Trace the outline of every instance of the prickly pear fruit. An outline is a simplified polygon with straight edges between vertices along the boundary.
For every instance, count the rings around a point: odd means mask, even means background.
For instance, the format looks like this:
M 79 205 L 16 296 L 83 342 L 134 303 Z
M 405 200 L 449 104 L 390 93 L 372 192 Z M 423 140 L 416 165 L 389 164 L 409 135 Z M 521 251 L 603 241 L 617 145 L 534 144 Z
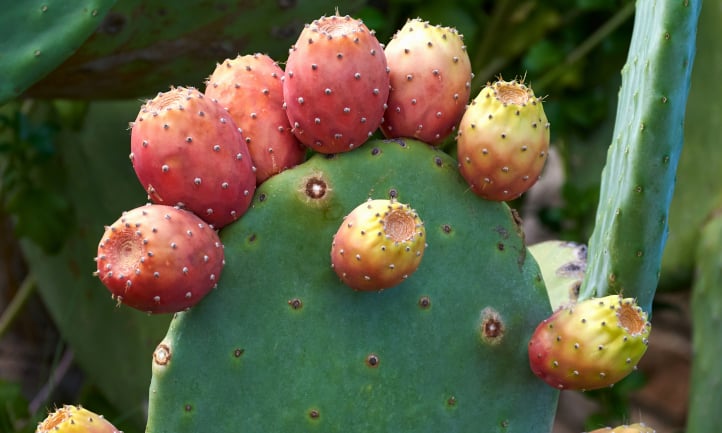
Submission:
M 417 214 L 409 205 L 386 199 L 377 199 L 368 201 L 358 206 L 346 217 L 334 236 L 331 251 L 332 267 L 344 283 L 355 290 L 381 290 L 398 285 L 416 271 L 422 259 L 426 243 L 425 229 L 421 220 Z
M 216 100 L 227 109 L 230 115 L 242 132 L 256 170 L 256 182 L 259 184 L 274 175 L 303 161 L 305 157 L 305 147 L 293 136 L 287 116 L 282 110 L 283 102 L 283 90 L 282 79 L 284 72 L 269 55 L 257 54 L 239 56 L 234 59 L 227 59 L 217 66 L 208 79 L 205 91 L 205 95 Z
M 614 428 L 608 427 L 597 429 L 588 433 L 654 433 L 657 431 L 643 423 L 634 423 L 636 424 L 618 426 Z
M 620 295 L 610 295 L 605 297 L 590 299 L 560 308 L 538 325 L 528 344 L 528 352 L 531 369 L 536 375 L 555 388 L 562 389 L 590 390 L 610 386 L 627 376 L 635 367 L 646 350 L 651 326 L 647 319 L 647 315 L 632 298 L 624 298 Z
M 297 41 L 289 51 L 283 85 L 285 108 L 293 132 L 300 141 L 314 150 L 324 154 L 346 152 L 361 145 L 377 130 L 382 120 L 389 92 L 389 73 L 383 48 L 372 31 L 361 21 L 348 16 L 343 17 L 336 15 L 315 20 L 303 29 Z
M 123 213 L 120 218 L 107 228 L 98 246 L 96 274 L 118 302 L 148 313 L 170 313 L 184 310 L 196 304 L 216 285 L 224 264 L 224 254 L 223 247 L 215 230 L 196 215 L 180 208 L 163 205 L 148 204 Z
M 418 18 L 409 21 L 397 32 L 385 47 L 385 53 L 390 71 L 389 75 L 391 88 L 381 129 L 385 137 L 412 137 L 431 144 L 438 144 L 451 134 L 456 128 L 464 112 L 470 96 L 470 83 L 473 76 L 469 57 L 461 35 L 454 28 L 434 26 Z
M 549 123 L 543 109 L 541 99 L 535 96 L 531 88 L 515 80 L 509 82 L 501 80 L 492 83 L 488 83 L 472 101 L 461 119 L 457 139 L 459 169 L 474 193 L 486 199 L 498 201 L 507 201 L 517 198 L 526 191 L 538 180 L 547 158 L 550 138 Z
M 61 407 L 48 415 L 37 427 L 36 433 L 122 433 L 101 415 L 95 413 L 80 406 L 68 405 Z
M 252 160 L 242 134 L 229 114 L 221 105 L 194 88 L 177 87 L 159 94 L 141 107 L 136 119 L 131 125 L 131 159 L 136 175 L 154 203 L 182 207 L 191 211 L 218 229 L 240 217 L 247 210 L 255 190 L 256 180 Z

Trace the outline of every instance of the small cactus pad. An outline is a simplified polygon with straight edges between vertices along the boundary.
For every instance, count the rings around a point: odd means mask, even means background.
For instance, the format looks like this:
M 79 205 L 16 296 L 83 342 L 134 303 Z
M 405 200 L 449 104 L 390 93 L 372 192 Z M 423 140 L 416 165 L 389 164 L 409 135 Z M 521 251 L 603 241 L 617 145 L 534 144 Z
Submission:
M 82 407 L 70 405 L 65 405 L 49 414 L 37 427 L 36 433 L 122 433 L 108 421 L 104 417 Z
M 556 240 L 548 240 L 528 246 L 529 250 L 540 266 L 547 290 L 552 309 L 555 310 L 564 305 L 576 302 L 586 268 L 587 247 L 583 244 Z
M 551 312 L 539 268 L 527 250 L 512 211 L 506 204 L 482 200 L 473 194 L 458 173 L 454 159 L 424 143 L 412 140 L 370 141 L 354 151 L 330 156 L 317 154 L 303 164 L 272 177 L 258 188 L 249 212 L 220 232 L 228 261 L 217 289 L 191 310 L 177 314 L 154 354 L 147 433 L 219 432 L 439 432 L 498 431 L 525 433 L 550 430 L 559 392 L 540 381 L 529 369 L 526 344 L 537 324 Z M 423 219 L 428 246 L 414 275 L 392 289 L 381 291 L 353 291 L 344 285 L 331 267 L 330 244 L 345 216 L 366 199 L 394 199 L 411 205 Z

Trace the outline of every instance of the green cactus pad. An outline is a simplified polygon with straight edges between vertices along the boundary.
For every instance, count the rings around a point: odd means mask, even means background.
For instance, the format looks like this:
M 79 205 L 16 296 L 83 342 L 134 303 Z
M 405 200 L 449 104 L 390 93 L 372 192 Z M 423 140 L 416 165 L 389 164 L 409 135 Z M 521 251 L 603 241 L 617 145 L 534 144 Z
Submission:
M 706 7 L 700 16 L 697 37 L 697 46 L 685 122 L 684 144 L 677 172 L 677 182 L 670 210 L 670 233 L 662 261 L 662 272 L 660 278 L 660 288 L 673 289 L 688 287 L 694 275 L 696 246 L 702 241 L 700 228 L 715 209 L 722 207 L 722 177 L 716 169 L 706 169 L 709 162 L 722 160 L 722 147 L 718 141 L 722 131 L 722 101 L 709 95 L 722 95 L 722 81 L 718 80 L 722 73 L 722 51 L 719 46 L 719 41 L 722 37 L 722 7 Z
M 701 1 L 656 1 L 638 1 L 635 19 L 635 26 L 626 64 L 622 70 L 622 86 L 620 90 L 614 134 L 603 173 L 595 227 L 589 242 L 589 261 L 579 300 L 614 293 L 636 298 L 640 306 L 649 313 L 659 278 L 662 255 L 668 231 L 668 213 L 673 191 L 677 166 L 683 142 L 683 125 L 691 72 L 695 51 L 695 37 Z
M 175 315 L 167 334 L 154 353 L 147 433 L 212 431 L 217 432 L 501 432 L 550 432 L 559 393 L 536 378 L 528 367 L 527 342 L 537 324 L 551 312 L 539 268 L 527 249 L 513 213 L 506 204 L 483 201 L 470 192 L 451 157 L 416 140 L 371 141 L 354 151 L 331 157 L 316 155 L 303 164 L 271 178 L 258 189 L 252 207 L 244 217 L 221 231 L 227 263 L 217 289 L 191 310 Z M 415 208 L 425 224 L 428 245 L 419 269 L 400 285 L 381 292 L 356 292 L 342 284 L 331 268 L 329 253 L 333 236 L 345 214 L 369 198 L 387 198 L 393 196 Z
M 0 104 L 21 93 L 36 81 L 52 71 L 74 52 L 91 34 L 101 22 L 115 0 L 91 0 L 60 2 L 50 2 L 46 0 L 25 0 L 3 4 L 0 20 L 0 86 Z

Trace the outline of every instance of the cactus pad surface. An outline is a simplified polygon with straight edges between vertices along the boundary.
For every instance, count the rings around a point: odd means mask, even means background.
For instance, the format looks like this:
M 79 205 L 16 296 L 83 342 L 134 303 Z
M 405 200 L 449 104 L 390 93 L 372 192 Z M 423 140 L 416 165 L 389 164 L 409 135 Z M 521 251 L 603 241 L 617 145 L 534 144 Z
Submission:
M 625 297 L 635 297 L 645 311 L 650 312 L 660 273 L 662 256 L 668 232 L 669 207 L 673 192 L 677 166 L 683 142 L 683 123 L 693 61 L 695 53 L 695 37 L 701 1 L 640 1 L 637 5 L 633 35 L 626 63 L 622 70 L 622 86 L 620 90 L 613 138 L 602 175 L 599 204 L 595 226 L 589 241 L 589 263 L 580 294 L 580 300 L 612 293 L 623 293 Z
M 0 104 L 20 94 L 35 82 L 49 73 L 70 56 L 94 31 L 115 1 L 109 0 L 86 0 L 70 2 L 50 2 L 43 0 L 28 0 L 20 2 L 10 2 L 3 5 L 3 12 L 0 16 L 0 74 Z
M 539 268 L 527 250 L 515 216 L 506 204 L 482 200 L 475 196 L 458 173 L 455 159 L 416 140 L 370 141 L 354 151 L 331 156 L 317 154 L 303 164 L 274 176 L 258 188 L 250 211 L 220 232 L 226 253 L 226 267 L 217 289 L 191 310 L 177 314 L 154 354 L 147 433 L 208 431 L 221 432 L 367 432 L 371 431 L 436 432 L 550 432 L 558 392 L 537 379 L 529 369 L 526 344 L 536 325 L 551 311 Z M 378 292 L 353 291 L 344 285 L 332 269 L 328 249 L 342 218 L 364 200 L 392 198 L 412 204 L 424 219 L 428 246 L 416 274 L 396 287 Z

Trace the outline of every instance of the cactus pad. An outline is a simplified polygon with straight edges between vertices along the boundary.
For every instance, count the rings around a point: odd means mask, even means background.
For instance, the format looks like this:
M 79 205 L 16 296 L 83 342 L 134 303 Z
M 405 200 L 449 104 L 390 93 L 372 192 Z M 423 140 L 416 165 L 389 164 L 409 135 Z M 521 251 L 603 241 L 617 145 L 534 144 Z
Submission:
M 0 27 L 2 34 L 0 41 L 0 82 L 0 104 L 20 94 L 36 81 L 49 73 L 71 55 L 91 34 L 100 23 L 114 2 L 110 0 L 87 0 L 71 2 L 50 2 L 43 0 L 30 0 L 19 2 L 11 2 L 3 5 L 3 12 L 0 16 Z
M 692 65 L 695 53 L 695 37 L 701 1 L 640 1 L 637 6 L 635 24 L 627 61 L 622 71 L 622 84 L 619 95 L 614 135 L 602 175 L 599 204 L 594 230 L 589 241 L 588 266 L 579 296 L 580 300 L 612 293 L 623 293 L 625 297 L 634 297 L 645 311 L 650 312 L 660 273 L 662 255 L 668 232 L 668 213 L 674 187 L 677 165 L 683 142 L 683 126 Z
M 147 433 L 211 431 L 218 432 L 322 431 L 327 432 L 461 432 L 472 431 L 535 432 L 550 431 L 558 393 L 531 374 L 525 346 L 536 325 L 551 311 L 538 266 L 527 250 L 515 215 L 505 203 L 483 201 L 470 192 L 451 157 L 415 140 L 371 141 L 351 152 L 330 156 L 316 154 L 305 163 L 269 179 L 257 191 L 251 208 L 242 218 L 221 231 L 227 263 L 218 288 L 191 310 L 177 314 L 154 354 Z M 422 263 L 412 277 L 392 289 L 376 292 L 352 291 L 342 283 L 333 270 L 328 252 L 335 232 L 346 214 L 364 200 L 390 198 L 411 203 L 424 218 L 428 245 Z

